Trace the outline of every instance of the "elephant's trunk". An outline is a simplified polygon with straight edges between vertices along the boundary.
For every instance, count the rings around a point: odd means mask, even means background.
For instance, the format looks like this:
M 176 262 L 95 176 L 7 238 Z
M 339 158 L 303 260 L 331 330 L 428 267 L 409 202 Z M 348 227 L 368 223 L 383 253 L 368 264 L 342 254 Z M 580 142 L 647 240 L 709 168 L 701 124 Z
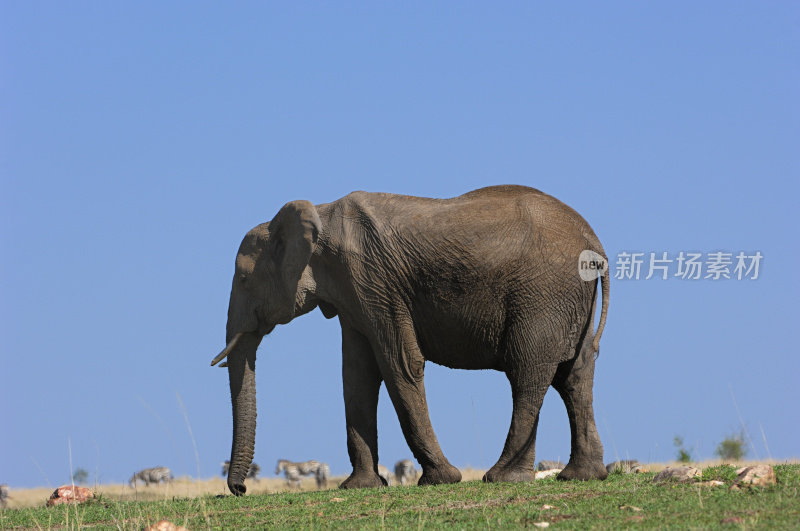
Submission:
M 255 367 L 256 351 L 261 339 L 255 334 L 243 334 L 237 345 L 228 357 L 228 367 L 233 413 L 233 437 L 229 470 L 227 482 L 230 490 L 235 496 L 243 495 L 246 491 L 244 481 L 253 458 L 254 452 L 256 421 Z

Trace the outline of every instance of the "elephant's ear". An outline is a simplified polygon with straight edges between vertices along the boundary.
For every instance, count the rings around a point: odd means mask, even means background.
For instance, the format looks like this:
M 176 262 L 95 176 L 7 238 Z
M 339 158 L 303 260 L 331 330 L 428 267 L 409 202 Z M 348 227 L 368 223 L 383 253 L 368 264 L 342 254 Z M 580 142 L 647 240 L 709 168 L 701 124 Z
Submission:
M 269 228 L 271 239 L 275 240 L 275 253 L 280 271 L 286 286 L 292 297 L 294 297 L 296 287 L 305 268 L 308 264 L 322 227 L 318 214 L 313 204 L 304 200 L 300 200 L 286 203 L 270 223 Z

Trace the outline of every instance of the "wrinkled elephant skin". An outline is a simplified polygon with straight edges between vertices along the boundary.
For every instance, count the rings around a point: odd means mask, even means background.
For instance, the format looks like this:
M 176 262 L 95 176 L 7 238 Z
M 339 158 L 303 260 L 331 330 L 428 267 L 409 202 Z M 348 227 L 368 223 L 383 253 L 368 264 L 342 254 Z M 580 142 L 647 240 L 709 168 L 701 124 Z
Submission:
M 458 482 L 462 474 L 444 457 L 429 419 L 423 380 L 425 361 L 462 369 L 493 369 L 506 373 L 514 397 L 511 426 L 499 460 L 485 475 L 485 481 L 531 481 L 534 477 L 534 448 L 539 412 L 547 388 L 552 385 L 565 402 L 571 429 L 571 457 L 560 479 L 606 478 L 602 446 L 595 426 L 592 402 L 595 355 L 608 309 L 609 279 L 607 269 L 588 281 L 579 272 L 579 257 L 584 250 L 608 263 L 601 244 L 586 221 L 571 208 L 539 190 L 520 186 L 495 186 L 445 200 L 357 191 L 333 202 L 316 206 L 304 200 L 287 203 L 270 222 L 256 226 L 245 236 L 238 251 L 228 313 L 226 348 L 215 360 L 227 359 L 233 408 L 234 430 L 228 486 L 236 495 L 245 493 L 244 479 L 253 456 L 256 417 L 255 362 L 257 345 L 273 328 L 318 307 L 327 318 L 338 316 L 342 331 L 343 377 L 348 452 L 354 469 L 342 488 L 379 486 L 376 412 L 380 385 L 385 384 L 409 446 L 422 468 L 420 485 Z M 599 281 L 602 291 L 602 308 L 597 332 L 593 328 Z

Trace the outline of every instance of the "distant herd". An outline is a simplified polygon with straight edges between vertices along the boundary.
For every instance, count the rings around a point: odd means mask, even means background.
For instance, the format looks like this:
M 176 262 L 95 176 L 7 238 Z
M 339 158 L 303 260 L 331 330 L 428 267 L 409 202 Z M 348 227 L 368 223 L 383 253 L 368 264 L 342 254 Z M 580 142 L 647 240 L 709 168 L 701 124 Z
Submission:
M 289 487 L 300 488 L 300 484 L 303 477 L 311 476 L 316 480 L 317 488 L 322 489 L 327 487 L 330 474 L 329 464 L 315 460 L 300 462 L 295 462 L 283 459 L 279 459 L 276 466 L 275 475 L 283 474 Z M 404 459 L 396 462 L 393 475 L 388 468 L 382 465 L 378 465 L 378 472 L 389 487 L 395 484 L 404 485 L 409 484 L 418 477 L 418 472 L 410 459 Z M 127 483 L 134 489 L 140 481 L 146 486 L 169 482 L 174 478 L 169 468 L 160 466 L 141 470 L 133 474 Z M 260 466 L 253 462 L 250 466 L 246 477 L 257 481 L 261 470 Z M 230 468 L 230 461 L 226 460 L 222 464 L 221 476 L 227 476 Z
M 277 464 L 275 474 L 283 473 L 289 486 L 299 488 L 302 476 L 311 476 L 315 478 L 318 488 L 326 488 L 330 472 L 327 464 L 314 460 L 302 462 L 296 462 L 280 459 Z M 402 459 L 395 464 L 393 473 L 384 465 L 378 464 L 378 474 L 385 482 L 387 486 L 410 484 L 418 478 L 418 472 L 410 459 Z M 644 467 L 635 460 L 625 460 L 612 462 L 606 466 L 608 473 L 634 473 L 646 471 Z M 541 460 L 537 466 L 537 471 L 544 472 L 558 472 L 566 466 L 560 461 Z M 251 479 L 256 479 L 261 468 L 256 463 L 252 463 L 247 475 Z M 226 460 L 223 464 L 222 475 L 227 477 L 230 462 Z
M 286 479 L 287 485 L 294 488 L 300 488 L 302 478 L 310 476 L 314 478 L 319 489 L 326 488 L 330 474 L 329 464 L 315 460 L 300 462 L 295 462 L 283 459 L 278 459 L 275 471 L 276 475 L 283 474 Z M 387 486 L 410 484 L 418 478 L 418 472 L 410 459 L 402 459 L 395 464 L 393 473 L 384 465 L 378 465 L 378 474 L 385 481 Z M 173 477 L 168 467 L 155 467 L 142 470 L 134 474 L 129 481 L 130 487 L 135 487 L 138 480 L 143 482 L 145 486 L 171 481 Z M 644 471 L 642 467 L 636 460 L 616 461 L 607 465 L 608 473 L 618 472 L 627 473 Z M 559 461 L 541 460 L 535 469 L 540 472 L 563 469 L 565 465 Z M 260 466 L 253 462 L 248 470 L 247 478 L 257 480 L 261 470 Z M 226 460 L 222 464 L 221 476 L 227 476 L 230 468 L 230 461 Z

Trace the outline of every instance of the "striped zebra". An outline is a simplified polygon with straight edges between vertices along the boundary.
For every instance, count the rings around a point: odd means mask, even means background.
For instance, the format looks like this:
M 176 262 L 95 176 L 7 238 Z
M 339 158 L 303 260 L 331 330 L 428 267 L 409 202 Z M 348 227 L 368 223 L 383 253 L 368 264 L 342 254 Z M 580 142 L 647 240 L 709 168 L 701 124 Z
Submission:
M 418 473 L 412 461 L 408 459 L 397 461 L 394 471 L 397 482 L 402 485 L 405 485 L 413 480 L 416 480 Z
M 314 475 L 318 488 L 325 488 L 330 474 L 329 466 L 316 460 L 312 460 L 304 462 L 293 462 L 283 459 L 279 459 L 276 466 L 275 474 L 278 475 L 283 472 L 289 485 L 300 489 L 301 478 L 305 476 Z
M 0 487 L 0 508 L 5 509 L 7 505 L 7 501 L 9 498 L 9 490 L 7 484 L 2 484 Z
M 389 470 L 386 466 L 379 464 L 377 468 L 378 474 L 386 483 L 387 486 L 393 486 L 393 479 L 391 474 Z
M 638 460 L 622 460 L 620 461 L 616 461 L 608 464 L 606 467 L 608 474 L 611 474 L 616 472 L 621 473 L 635 473 L 643 471 L 643 467 L 639 464 Z
M 246 477 L 254 480 L 258 482 L 258 474 L 260 474 L 260 467 L 256 462 L 252 462 L 249 467 Z M 222 463 L 222 470 L 221 474 L 223 477 L 227 477 L 229 472 L 230 466 L 230 462 L 231 461 L 227 460 Z
M 134 488 L 137 480 L 142 480 L 147 487 L 152 483 L 157 484 L 161 482 L 168 482 L 172 480 L 172 475 L 170 469 L 166 467 L 154 467 L 152 468 L 144 469 L 135 473 L 129 480 L 129 485 Z

